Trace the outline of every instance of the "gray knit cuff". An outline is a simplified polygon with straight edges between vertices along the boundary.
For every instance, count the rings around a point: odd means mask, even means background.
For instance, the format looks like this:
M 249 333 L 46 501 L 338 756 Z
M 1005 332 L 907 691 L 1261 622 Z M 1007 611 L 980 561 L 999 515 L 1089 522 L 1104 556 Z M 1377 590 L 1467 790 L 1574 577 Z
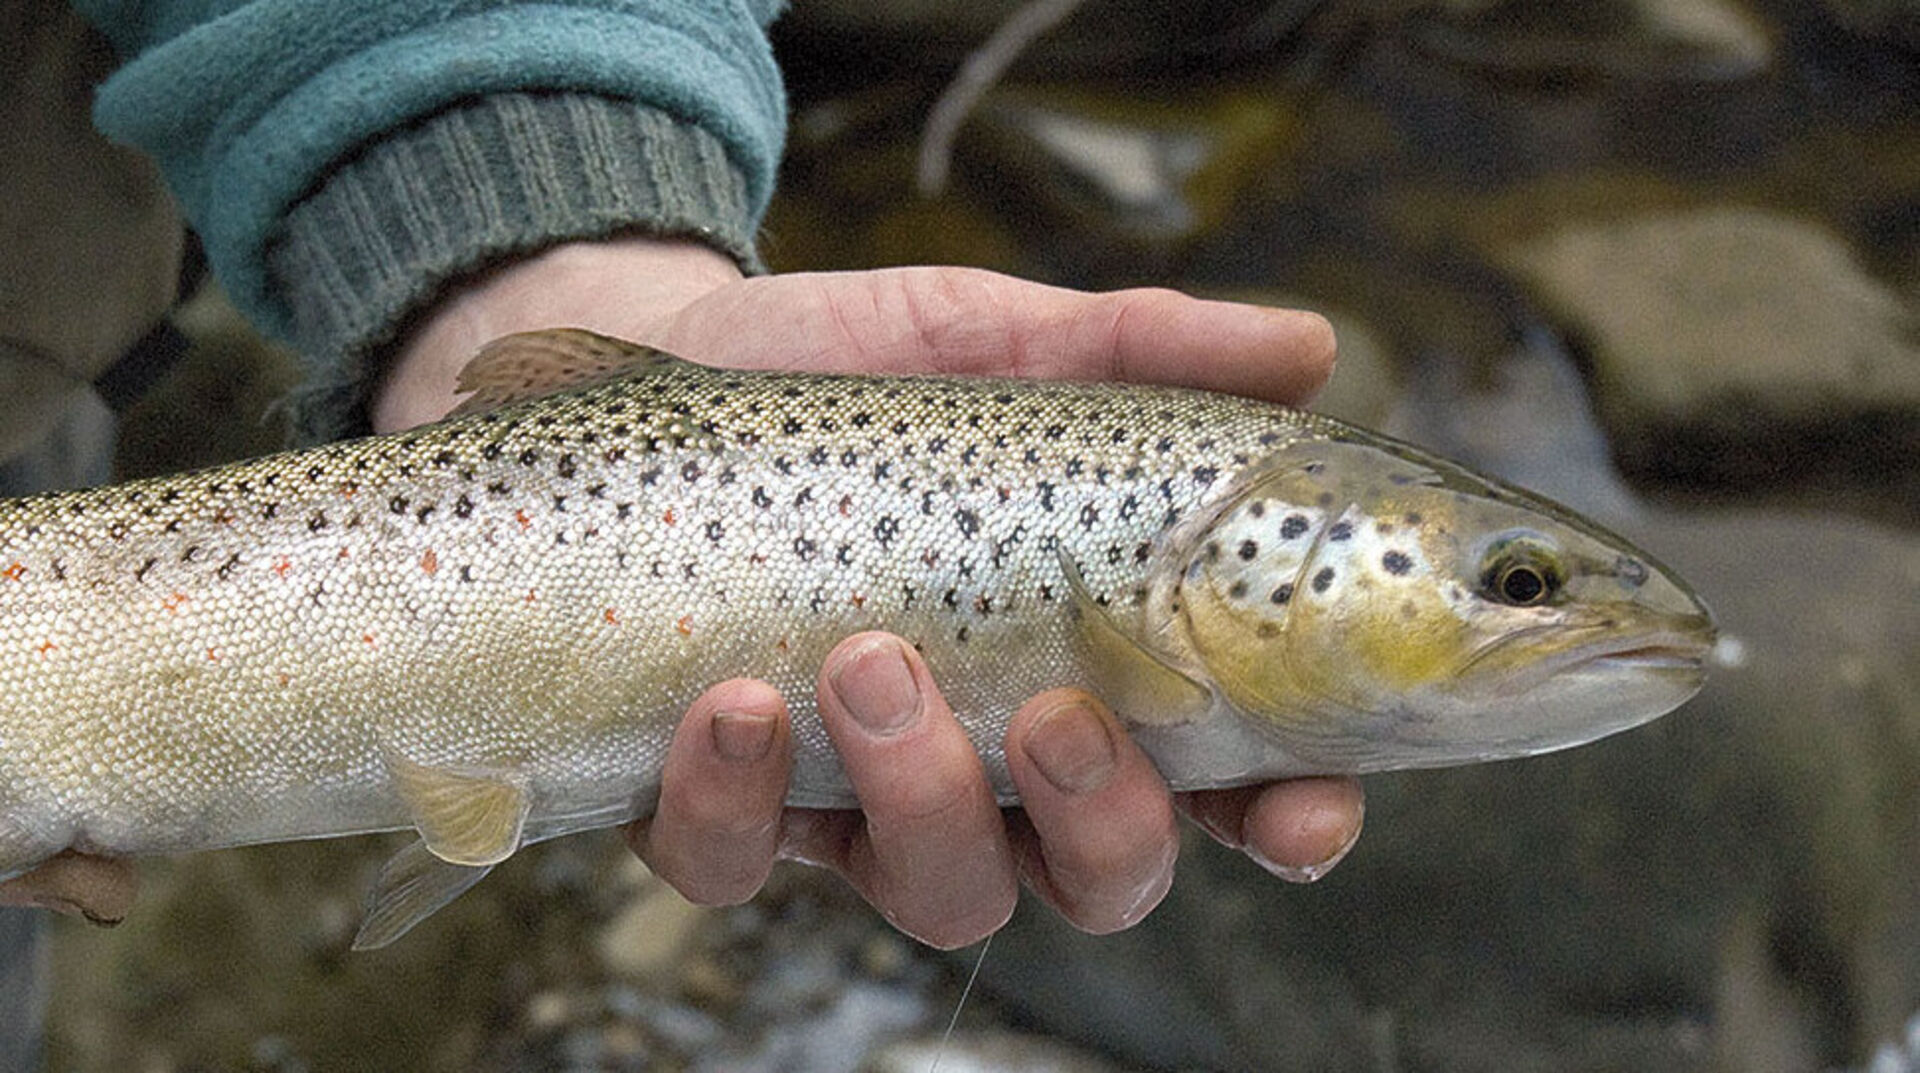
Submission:
M 272 282 L 292 310 L 296 345 L 309 361 L 307 382 L 294 400 L 295 431 L 304 443 L 366 432 L 368 397 L 386 351 L 407 324 L 450 281 L 506 258 L 566 240 L 633 232 L 693 237 L 731 255 L 748 271 L 762 270 L 752 242 L 754 222 L 746 181 L 718 140 L 702 129 L 637 103 L 587 95 L 506 93 L 463 104 L 388 137 L 332 172 L 316 192 L 292 208 L 267 253 Z

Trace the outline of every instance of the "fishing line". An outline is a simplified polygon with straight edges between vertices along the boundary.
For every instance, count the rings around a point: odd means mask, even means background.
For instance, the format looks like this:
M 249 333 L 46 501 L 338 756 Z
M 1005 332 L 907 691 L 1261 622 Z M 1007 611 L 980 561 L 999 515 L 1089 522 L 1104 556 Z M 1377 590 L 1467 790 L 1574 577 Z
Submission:
M 955 1029 L 958 1019 L 982 968 L 986 955 L 996 933 L 991 933 L 982 941 L 980 950 L 973 967 L 965 983 L 955 1009 L 944 1032 L 932 1061 L 928 1069 L 928 1073 L 936 1073 Z

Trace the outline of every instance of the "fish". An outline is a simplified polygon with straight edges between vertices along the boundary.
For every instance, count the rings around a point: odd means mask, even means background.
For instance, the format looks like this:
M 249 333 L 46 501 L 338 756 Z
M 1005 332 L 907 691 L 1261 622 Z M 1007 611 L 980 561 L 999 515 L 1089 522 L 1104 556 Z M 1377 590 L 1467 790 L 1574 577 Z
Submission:
M 791 707 L 795 753 L 788 803 L 819 808 L 858 804 L 813 706 L 816 670 L 835 643 L 858 630 L 891 630 L 921 650 L 1005 805 L 1019 803 L 1001 744 L 1014 710 L 1042 689 L 1081 686 L 1104 699 L 1175 790 L 1237 786 L 1282 777 L 1442 766 L 1526 756 L 1585 743 L 1670 712 L 1699 690 L 1715 626 L 1704 604 L 1672 571 L 1626 541 L 1556 504 L 1380 435 L 1298 409 L 1188 389 L 1124 384 L 713 369 L 583 330 L 557 329 L 495 340 L 465 370 L 469 402 L 441 423 L 170 476 L 0 501 L 0 880 L 65 851 L 119 858 L 409 829 L 420 836 L 381 870 L 356 947 L 389 944 L 525 845 L 650 814 L 672 732 L 690 701 L 715 682 L 745 674 L 773 683 Z

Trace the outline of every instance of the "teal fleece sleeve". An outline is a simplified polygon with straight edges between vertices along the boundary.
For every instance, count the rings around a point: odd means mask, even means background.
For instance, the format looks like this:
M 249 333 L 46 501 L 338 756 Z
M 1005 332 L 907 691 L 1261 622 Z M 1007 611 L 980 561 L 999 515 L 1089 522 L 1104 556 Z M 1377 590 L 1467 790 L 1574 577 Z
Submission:
M 751 234 L 770 197 L 785 125 L 784 97 L 764 28 L 778 12 L 778 0 L 655 0 L 510 4 L 491 0 L 361 0 L 352 3 L 303 0 L 84 0 L 77 6 L 116 43 L 126 62 L 99 90 L 94 117 L 104 133 L 156 156 L 236 304 L 269 333 L 297 339 L 294 309 L 269 268 L 269 247 L 284 237 L 290 211 L 316 194 L 344 166 L 377 151 L 382 138 L 494 95 L 524 93 L 618 104 L 627 114 L 611 128 L 574 108 L 567 122 L 623 137 L 630 131 L 685 125 L 698 133 L 692 144 L 679 137 L 675 155 L 694 160 L 717 154 L 746 220 L 731 230 Z M 472 170 L 484 170 L 497 144 L 477 146 Z M 496 128 L 514 113 L 495 108 L 484 118 Z

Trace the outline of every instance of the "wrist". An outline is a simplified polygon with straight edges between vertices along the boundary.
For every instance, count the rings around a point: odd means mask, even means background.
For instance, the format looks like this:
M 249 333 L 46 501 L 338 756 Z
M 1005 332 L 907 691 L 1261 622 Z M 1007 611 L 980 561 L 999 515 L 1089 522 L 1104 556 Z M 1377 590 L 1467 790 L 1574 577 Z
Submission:
M 576 327 L 643 342 L 660 333 L 678 310 L 708 292 L 743 278 L 736 261 L 726 253 L 692 239 L 625 236 L 601 240 L 562 243 L 454 285 L 404 334 L 374 395 L 370 409 L 375 432 L 389 432 L 439 418 L 457 403 L 457 375 L 481 345 L 504 334 L 555 327 Z

